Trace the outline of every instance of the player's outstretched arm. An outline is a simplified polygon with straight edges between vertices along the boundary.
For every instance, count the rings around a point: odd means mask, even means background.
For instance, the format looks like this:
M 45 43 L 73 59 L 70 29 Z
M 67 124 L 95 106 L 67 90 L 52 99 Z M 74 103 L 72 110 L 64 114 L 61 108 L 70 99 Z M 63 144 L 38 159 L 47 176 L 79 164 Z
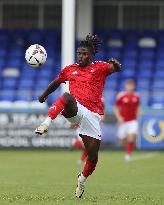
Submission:
M 44 101 L 47 99 L 48 95 L 55 91 L 60 85 L 62 83 L 58 81 L 60 80 L 56 79 L 54 80 L 49 84 L 47 88 L 43 93 L 38 99 L 40 103 L 46 102 Z
M 112 58 L 107 61 L 110 65 L 110 70 L 111 68 L 112 72 L 120 72 L 121 70 L 121 63 L 120 65 L 119 61 L 115 60 L 117 59 Z

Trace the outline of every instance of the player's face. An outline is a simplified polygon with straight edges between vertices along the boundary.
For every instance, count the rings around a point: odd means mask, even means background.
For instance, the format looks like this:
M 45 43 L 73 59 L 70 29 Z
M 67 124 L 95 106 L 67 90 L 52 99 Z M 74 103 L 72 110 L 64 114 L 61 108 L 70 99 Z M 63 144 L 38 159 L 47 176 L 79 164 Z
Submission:
M 88 51 L 88 49 L 83 47 L 79 47 L 77 51 L 77 60 L 79 65 L 83 67 L 87 66 L 90 62 L 91 57 L 92 55 L 90 51 Z
M 135 84 L 131 82 L 130 83 L 126 83 L 125 86 L 125 88 L 127 92 L 133 92 L 135 88 Z

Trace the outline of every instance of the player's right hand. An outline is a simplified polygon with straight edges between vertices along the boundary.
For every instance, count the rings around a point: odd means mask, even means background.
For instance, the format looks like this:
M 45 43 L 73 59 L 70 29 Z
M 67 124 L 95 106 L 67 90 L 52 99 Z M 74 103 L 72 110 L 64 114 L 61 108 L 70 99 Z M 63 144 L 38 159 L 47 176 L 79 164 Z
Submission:
M 38 99 L 39 101 L 41 103 L 45 102 L 48 96 L 41 95 L 41 97 L 40 95 Z

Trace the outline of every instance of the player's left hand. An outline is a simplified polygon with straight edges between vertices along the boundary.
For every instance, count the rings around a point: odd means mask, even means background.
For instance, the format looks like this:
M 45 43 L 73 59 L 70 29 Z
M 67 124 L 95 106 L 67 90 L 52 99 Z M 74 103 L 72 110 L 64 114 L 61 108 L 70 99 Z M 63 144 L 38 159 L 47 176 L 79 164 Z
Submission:
M 121 65 L 118 60 L 117 60 L 113 58 L 112 58 L 108 60 L 108 64 L 109 63 L 113 65 L 113 71 L 116 72 L 120 72 L 121 70 Z

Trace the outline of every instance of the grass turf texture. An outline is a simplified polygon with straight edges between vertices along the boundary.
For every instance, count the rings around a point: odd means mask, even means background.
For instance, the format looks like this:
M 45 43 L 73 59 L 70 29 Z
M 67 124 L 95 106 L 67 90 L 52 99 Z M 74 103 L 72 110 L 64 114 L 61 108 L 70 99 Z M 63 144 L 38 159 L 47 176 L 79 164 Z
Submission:
M 129 205 L 133 204 L 138 205 L 164 205 L 164 153 L 160 152 L 147 158 L 139 159 L 143 157 L 147 155 L 147 153 L 141 152 L 137 152 L 134 154 L 138 159 L 138 160 L 127 163 L 123 162 L 123 152 L 100 152 L 99 164 L 95 173 L 88 179 L 85 192 L 82 199 L 76 199 L 74 196 L 75 189 L 77 181 L 77 175 L 79 172 L 79 167 L 75 164 L 80 154 L 79 152 L 71 151 L 10 151 L 4 150 L 0 152 L 0 205 L 4 205 L 11 204 L 15 205 L 19 204 L 22 205 L 26 204 L 31 205 L 41 205 L 39 204 L 50 205 L 56 204 L 67 205 L 81 204 L 90 205 Z

